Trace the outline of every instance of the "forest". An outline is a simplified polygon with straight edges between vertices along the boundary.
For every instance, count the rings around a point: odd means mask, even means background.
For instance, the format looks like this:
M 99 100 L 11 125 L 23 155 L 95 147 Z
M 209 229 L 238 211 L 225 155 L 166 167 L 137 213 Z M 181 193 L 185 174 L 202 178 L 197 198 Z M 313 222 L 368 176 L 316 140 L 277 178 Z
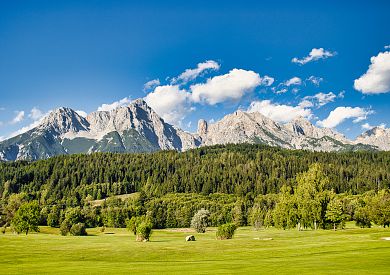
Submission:
M 124 227 L 132 217 L 145 217 L 157 228 L 189 227 L 193 216 L 199 209 L 207 209 L 210 213 L 209 223 L 212 227 L 232 221 L 239 226 L 250 225 L 257 227 L 274 226 L 280 228 L 329 228 L 342 226 L 345 220 L 354 220 L 359 226 L 368 227 L 373 223 L 388 227 L 390 218 L 390 152 L 316 152 L 283 149 L 261 145 L 241 144 L 198 148 L 184 152 L 164 151 L 152 153 L 126 154 L 102 153 L 61 156 L 33 162 L 21 161 L 0 163 L 0 198 L 1 226 L 10 226 L 18 210 L 23 204 L 35 202 L 39 211 L 39 224 L 59 227 L 65 223 L 70 228 L 71 224 L 82 223 L 89 227 Z M 118 195 L 134 194 L 124 200 Z

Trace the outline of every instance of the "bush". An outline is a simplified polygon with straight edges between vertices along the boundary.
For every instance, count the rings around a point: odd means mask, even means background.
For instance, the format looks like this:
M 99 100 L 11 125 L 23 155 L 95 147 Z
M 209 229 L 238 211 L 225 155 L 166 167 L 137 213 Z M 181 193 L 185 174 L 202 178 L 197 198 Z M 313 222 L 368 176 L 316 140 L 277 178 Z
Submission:
M 149 241 L 149 239 L 151 235 L 152 231 L 152 224 L 148 222 L 141 222 L 137 227 L 136 240 L 139 241 Z
M 133 216 L 131 219 L 127 219 L 126 222 L 126 228 L 130 231 L 134 233 L 135 236 L 137 232 L 137 227 L 142 221 L 141 222 L 141 217 L 137 217 Z
M 70 234 L 74 236 L 85 236 L 87 235 L 86 228 L 84 223 L 76 223 L 78 224 L 73 224 L 70 230 Z
M 197 233 L 205 233 L 209 220 L 210 213 L 208 210 L 202 209 L 201 209 L 194 215 L 191 221 L 191 227 L 195 229 Z
M 69 232 L 71 228 L 71 225 L 68 220 L 65 219 L 61 224 L 60 227 L 60 233 L 62 236 L 66 236 Z
M 216 238 L 220 240 L 228 239 L 232 239 L 236 229 L 237 229 L 237 226 L 233 223 L 225 223 L 227 224 L 220 225 L 217 230 L 216 234 Z

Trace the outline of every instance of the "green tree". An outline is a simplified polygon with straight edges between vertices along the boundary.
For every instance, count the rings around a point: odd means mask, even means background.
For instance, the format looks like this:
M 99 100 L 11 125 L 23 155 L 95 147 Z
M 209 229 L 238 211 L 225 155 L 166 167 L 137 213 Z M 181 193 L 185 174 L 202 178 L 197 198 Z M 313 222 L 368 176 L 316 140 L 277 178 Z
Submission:
M 334 198 L 334 199 L 330 201 L 327 207 L 326 216 L 326 218 L 330 220 L 333 224 L 333 227 L 335 231 L 336 229 L 336 225 L 340 224 L 344 220 L 345 216 L 343 212 L 343 209 L 342 202 L 336 198 Z
M 324 188 L 329 184 L 329 180 L 324 174 L 322 167 L 318 163 L 311 165 L 308 171 L 297 175 L 296 177 L 297 185 L 295 192 L 296 200 L 297 204 L 298 224 L 298 231 L 302 226 L 306 228 L 309 227 L 317 229 L 318 223 L 323 221 L 322 212 L 323 214 L 322 208 L 325 199 L 324 192 Z
M 191 221 L 191 227 L 195 229 L 197 233 L 205 233 L 208 225 L 210 213 L 209 211 L 204 209 L 200 209 L 193 217 Z
M 26 235 L 31 231 L 39 232 L 39 229 L 38 225 L 40 220 L 40 211 L 39 206 L 37 201 L 32 201 L 34 202 L 29 202 L 22 204 L 16 213 L 12 220 L 12 225 L 14 229 L 18 234 L 24 232 L 26 233 Z
M 273 220 L 276 227 L 285 229 L 290 228 L 294 228 L 298 223 L 298 218 L 297 205 L 294 197 L 291 193 L 292 191 L 291 187 L 283 185 L 280 192 L 278 195 L 278 199 L 277 203 L 273 212 Z
M 370 203 L 370 211 L 372 219 L 377 225 L 380 225 L 384 227 L 389 226 L 390 226 L 390 191 L 388 190 L 380 190 L 372 199 Z

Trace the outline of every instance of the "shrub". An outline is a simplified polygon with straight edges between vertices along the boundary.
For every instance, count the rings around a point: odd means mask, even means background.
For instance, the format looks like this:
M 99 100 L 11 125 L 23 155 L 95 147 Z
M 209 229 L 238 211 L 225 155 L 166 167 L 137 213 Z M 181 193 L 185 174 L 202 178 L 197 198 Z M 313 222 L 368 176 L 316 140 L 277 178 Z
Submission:
M 69 232 L 71 228 L 71 225 L 68 220 L 65 219 L 61 224 L 60 227 L 60 233 L 62 236 L 66 236 Z
M 139 241 L 149 241 L 150 235 L 151 237 L 152 229 L 152 224 L 148 222 L 141 222 L 137 227 L 136 240 Z
M 233 223 L 225 223 L 227 224 L 220 225 L 217 230 L 216 234 L 216 238 L 220 240 L 228 239 L 232 239 L 236 229 L 237 229 L 237 226 Z
M 134 216 L 130 219 L 126 220 L 126 228 L 130 231 L 134 233 L 135 236 L 137 232 L 137 227 L 141 222 L 141 217 L 136 217 Z
M 209 211 L 202 208 L 202 209 L 197 212 L 193 217 L 191 221 L 191 227 L 195 229 L 197 233 L 205 233 L 209 220 L 210 213 Z
M 86 228 L 84 223 L 76 223 L 78 224 L 73 224 L 70 230 L 70 234 L 74 236 L 85 236 L 87 235 Z

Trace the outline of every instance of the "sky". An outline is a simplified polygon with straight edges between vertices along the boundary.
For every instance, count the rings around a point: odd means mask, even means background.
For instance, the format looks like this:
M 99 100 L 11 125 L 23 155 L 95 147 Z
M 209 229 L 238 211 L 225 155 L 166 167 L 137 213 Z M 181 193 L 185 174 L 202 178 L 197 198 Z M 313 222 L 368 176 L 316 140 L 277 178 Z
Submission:
M 257 111 L 281 123 L 286 123 L 302 115 L 319 127 L 330 127 L 352 138 L 375 126 L 390 128 L 390 1 L 155 1 L 16 1 L 0 1 L 0 139 L 5 139 L 27 130 L 36 125 L 49 111 L 62 106 L 70 107 L 83 115 L 98 110 L 109 110 L 117 106 L 125 105 L 138 98 L 143 98 L 165 121 L 194 133 L 200 118 L 213 122 L 238 109 L 251 112 Z

